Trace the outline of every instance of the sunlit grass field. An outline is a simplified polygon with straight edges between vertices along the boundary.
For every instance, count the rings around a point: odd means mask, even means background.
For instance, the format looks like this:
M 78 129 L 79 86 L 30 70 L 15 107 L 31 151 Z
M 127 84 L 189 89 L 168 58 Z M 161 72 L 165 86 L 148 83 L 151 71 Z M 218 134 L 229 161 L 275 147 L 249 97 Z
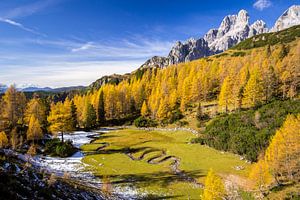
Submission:
M 202 191 L 201 186 L 204 182 L 205 176 L 210 168 L 214 170 L 219 174 L 223 176 L 231 174 L 242 176 L 247 176 L 250 164 L 248 164 L 238 156 L 228 153 L 221 152 L 211 148 L 197 144 L 191 144 L 190 140 L 196 136 L 189 132 L 181 131 L 150 131 L 126 129 L 124 130 L 118 130 L 102 134 L 99 139 L 95 140 L 93 143 L 82 146 L 82 149 L 88 154 L 83 160 L 96 175 L 101 177 L 104 176 L 109 178 L 114 186 L 132 186 L 142 194 L 152 194 L 154 198 L 165 197 L 169 197 L 173 199 L 199 199 Z M 242 166 L 244 170 L 236 170 L 235 166 Z

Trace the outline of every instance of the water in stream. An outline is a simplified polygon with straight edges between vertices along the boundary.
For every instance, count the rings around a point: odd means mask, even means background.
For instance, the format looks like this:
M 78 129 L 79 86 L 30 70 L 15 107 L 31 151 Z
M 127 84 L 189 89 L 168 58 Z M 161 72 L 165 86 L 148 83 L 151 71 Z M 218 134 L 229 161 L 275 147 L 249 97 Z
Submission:
M 35 159 L 36 163 L 41 167 L 52 173 L 54 173 L 59 176 L 63 176 L 64 174 L 68 174 L 72 178 L 79 180 L 85 184 L 89 184 L 91 186 L 95 187 L 99 187 L 101 180 L 93 175 L 91 172 L 85 170 L 85 164 L 80 161 L 84 156 L 84 152 L 79 151 L 70 157 L 64 158 L 53 157 L 47 156 L 36 156 Z M 71 140 L 74 146 L 78 148 L 87 143 L 89 143 L 94 139 L 90 136 L 94 136 L 98 132 L 91 132 L 77 131 L 70 134 L 65 134 L 64 136 L 65 140 Z M 99 132 L 104 132 L 108 130 L 99 130 Z
M 86 170 L 88 166 L 81 161 L 84 156 L 84 152 L 79 151 L 70 157 L 64 158 L 53 157 L 47 156 L 36 156 L 34 159 L 34 163 L 44 169 L 51 173 L 54 173 L 58 176 L 62 176 L 66 174 L 71 178 L 78 180 L 83 184 L 87 185 L 92 187 L 101 188 L 101 179 L 93 175 L 93 172 Z M 91 142 L 95 138 L 92 136 L 96 136 L 103 133 L 110 131 L 112 129 L 99 129 L 101 130 L 91 132 L 77 131 L 70 134 L 65 134 L 64 137 L 65 140 L 71 140 L 75 147 L 79 148 L 83 145 Z M 136 199 L 137 196 L 139 196 L 138 192 L 132 187 L 114 187 L 114 192 L 120 197 L 127 199 Z

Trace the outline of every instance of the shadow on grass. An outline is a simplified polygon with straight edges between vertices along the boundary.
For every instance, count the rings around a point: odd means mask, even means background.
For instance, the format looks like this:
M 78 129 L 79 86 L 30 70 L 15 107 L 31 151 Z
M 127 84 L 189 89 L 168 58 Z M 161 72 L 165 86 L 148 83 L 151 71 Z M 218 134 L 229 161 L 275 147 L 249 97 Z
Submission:
M 135 174 L 115 175 L 105 175 L 115 181 L 110 182 L 117 185 L 120 184 L 131 184 L 137 187 L 142 187 L 152 185 L 158 185 L 162 187 L 165 187 L 175 182 L 189 182 L 186 178 L 177 174 L 175 174 L 171 172 L 159 172 L 155 173 L 145 173 Z M 195 179 L 197 179 L 206 175 L 202 174 L 200 170 L 194 170 L 192 171 L 184 171 L 184 174 L 189 177 Z M 104 177 L 100 176 L 98 177 L 102 178 Z
M 149 195 L 141 197 L 136 198 L 136 200 L 157 200 L 172 199 L 182 197 L 182 194 L 181 196 L 177 195 L 168 195 L 164 196 L 160 195 L 149 194 Z
M 135 153 L 146 150 L 147 149 L 149 149 L 149 147 L 139 147 L 135 148 L 123 147 L 125 148 L 113 149 L 101 149 L 95 152 L 95 154 L 107 154 L 122 153 L 122 154 Z

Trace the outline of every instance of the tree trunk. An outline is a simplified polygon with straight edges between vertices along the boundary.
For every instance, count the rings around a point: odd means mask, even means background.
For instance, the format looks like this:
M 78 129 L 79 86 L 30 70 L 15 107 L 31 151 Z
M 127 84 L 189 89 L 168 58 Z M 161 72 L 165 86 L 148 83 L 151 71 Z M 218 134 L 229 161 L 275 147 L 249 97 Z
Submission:
M 63 144 L 64 142 L 64 135 L 62 134 L 64 134 L 62 130 L 61 135 L 61 139 Z

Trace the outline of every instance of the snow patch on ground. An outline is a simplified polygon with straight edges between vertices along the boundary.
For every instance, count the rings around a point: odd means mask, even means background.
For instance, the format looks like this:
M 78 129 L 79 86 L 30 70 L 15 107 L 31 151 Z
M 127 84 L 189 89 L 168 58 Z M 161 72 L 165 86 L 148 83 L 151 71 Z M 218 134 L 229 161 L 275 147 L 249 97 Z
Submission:
M 67 173 L 69 177 L 78 180 L 83 184 L 93 187 L 97 188 L 101 188 L 101 179 L 93 175 L 93 172 L 86 170 L 88 166 L 81 161 L 84 156 L 84 152 L 79 151 L 70 157 L 64 158 L 45 156 L 36 156 L 33 158 L 31 158 L 31 162 L 32 163 L 51 173 L 55 173 L 58 176 L 62 176 Z M 74 146 L 78 148 L 85 144 L 90 143 L 94 138 L 91 136 L 96 136 L 102 132 L 102 133 L 110 131 L 112 129 L 100 129 L 100 130 L 92 132 L 77 131 L 69 134 L 64 134 L 64 139 L 72 141 Z M 122 198 L 129 199 L 134 199 L 143 196 L 147 194 L 142 194 L 138 192 L 135 188 L 131 187 L 120 187 L 118 186 L 114 188 L 114 193 Z M 25 154 L 24 160 L 29 159 Z

